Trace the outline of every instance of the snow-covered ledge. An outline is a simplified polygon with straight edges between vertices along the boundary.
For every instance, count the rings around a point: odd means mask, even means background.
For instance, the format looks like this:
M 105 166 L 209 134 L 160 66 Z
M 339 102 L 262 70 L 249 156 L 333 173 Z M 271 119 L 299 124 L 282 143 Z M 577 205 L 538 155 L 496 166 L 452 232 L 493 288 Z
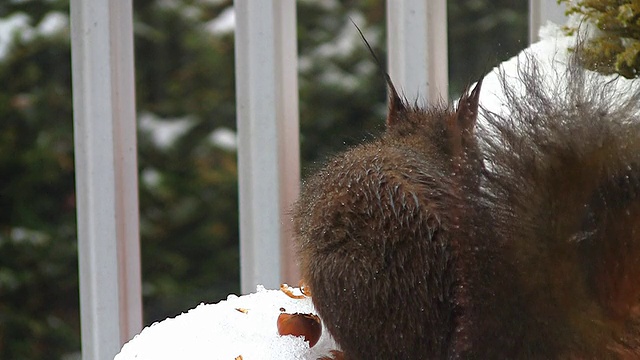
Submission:
M 301 337 L 287 336 L 279 336 L 277 326 L 277 320 L 283 309 L 287 313 L 316 313 L 309 297 L 292 298 L 280 290 L 267 290 L 259 285 L 256 293 L 242 296 L 229 295 L 227 299 L 216 304 L 201 304 L 181 315 L 154 324 L 146 328 L 123 347 L 114 360 L 143 360 L 180 359 L 199 360 L 226 359 L 230 360 L 239 359 L 247 360 L 254 359 L 315 359 L 337 348 L 325 328 L 316 346 L 309 348 L 309 343 Z

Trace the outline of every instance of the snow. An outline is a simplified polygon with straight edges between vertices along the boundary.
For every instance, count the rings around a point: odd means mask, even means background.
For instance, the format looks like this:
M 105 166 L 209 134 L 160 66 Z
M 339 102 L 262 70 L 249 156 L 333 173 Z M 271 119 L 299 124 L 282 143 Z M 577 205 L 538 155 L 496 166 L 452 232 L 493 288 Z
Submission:
M 13 227 L 10 232 L 10 239 L 15 243 L 28 243 L 34 245 L 42 245 L 50 241 L 50 236 L 43 232 L 36 230 L 26 228 L 22 227 Z
M 346 57 L 352 54 L 357 47 L 362 47 L 361 43 L 360 36 L 356 28 L 351 21 L 344 23 L 339 33 L 330 41 L 323 44 L 313 51 L 311 56 L 328 59 L 336 57 Z M 349 14 L 350 19 L 362 29 L 365 36 L 371 45 L 374 48 L 378 45 L 376 41 L 377 37 L 366 28 L 366 21 L 363 15 L 357 12 L 354 12 Z
M 205 24 L 205 28 L 211 33 L 215 35 L 221 35 L 229 33 L 235 31 L 235 12 L 233 7 L 230 7 L 221 12 L 219 16 Z
M 162 149 L 166 149 L 173 145 L 175 141 L 185 134 L 197 122 L 193 118 L 188 116 L 176 118 L 162 118 L 150 112 L 144 112 L 139 115 L 139 125 L 142 133 L 150 137 L 155 145 Z M 229 151 L 233 151 L 237 150 L 237 134 L 231 129 L 224 127 L 219 127 L 209 135 L 208 139 L 211 144 L 221 149 Z M 153 175 L 150 179 L 152 181 Z
M 69 16 L 61 12 L 50 12 L 42 19 L 37 28 L 37 33 L 44 36 L 49 36 L 57 34 L 61 32 L 69 29 Z
M 546 88 L 550 92 L 557 91 L 557 97 L 564 97 L 568 95 L 560 92 L 565 88 L 558 86 L 564 77 L 571 53 L 571 49 L 576 46 L 577 39 L 576 35 L 566 36 L 560 25 L 549 22 L 539 30 L 540 41 L 531 45 L 516 56 L 500 64 L 484 77 L 479 101 L 483 108 L 490 111 L 504 116 L 508 114 L 508 110 L 505 104 L 504 95 L 500 81 L 501 72 L 503 72 L 507 79 L 515 79 L 508 82 L 519 96 L 525 96 L 525 90 L 517 79 L 519 71 L 534 57 L 541 72 L 544 76 Z M 603 83 L 607 82 L 614 86 L 610 89 L 617 94 L 611 97 L 619 99 L 621 104 L 630 96 L 634 95 L 636 89 L 640 86 L 640 82 L 627 79 L 617 75 L 603 75 L 588 71 L 591 75 L 599 77 Z M 598 30 L 582 22 L 577 18 L 570 18 L 568 22 L 569 26 L 579 21 L 582 36 L 590 37 Z M 481 111 L 479 121 L 484 121 Z
M 357 91 L 362 76 L 377 71 L 375 63 L 369 60 L 362 61 L 355 65 L 354 69 L 346 70 L 337 65 L 337 59 L 344 59 L 350 56 L 357 50 L 362 48 L 363 44 L 359 33 L 357 29 L 350 20 L 341 25 L 341 27 L 338 33 L 334 36 L 332 40 L 323 44 L 306 54 L 299 55 L 298 64 L 299 72 L 303 73 L 311 70 L 314 64 L 321 60 L 324 66 L 318 79 L 322 84 L 343 89 L 349 92 Z M 352 12 L 349 16 L 351 20 L 361 28 L 365 36 L 374 49 L 377 45 L 378 35 L 375 31 L 366 27 L 366 20 L 362 14 L 357 12 Z
M 31 18 L 25 13 L 19 12 L 5 18 L 0 18 L 0 61 L 6 56 L 15 37 L 18 36 L 20 40 L 25 42 L 29 41 L 37 36 L 52 36 L 69 29 L 69 16 L 61 12 L 51 12 L 45 15 L 44 17 L 36 27 L 31 26 Z
M 537 59 L 541 68 L 541 72 L 548 74 L 552 74 L 563 73 L 568 60 L 569 48 L 575 45 L 576 40 L 574 36 L 565 36 L 560 26 L 550 22 L 541 28 L 539 33 L 541 41 L 533 44 L 528 48 L 524 50 L 516 56 L 500 64 L 499 68 L 495 68 L 488 74 L 484 77 L 480 97 L 480 104 L 485 108 L 494 112 L 502 114 L 506 113 L 506 107 L 504 104 L 502 88 L 500 81 L 500 71 L 502 71 L 509 77 L 517 77 L 519 67 L 526 63 L 531 55 Z M 516 85 L 519 83 L 515 80 L 512 84 Z
M 168 148 L 181 136 L 185 134 L 194 124 L 195 120 L 189 117 L 170 119 L 165 119 L 161 118 L 156 115 L 149 112 L 145 112 L 139 115 L 139 125 L 141 130 L 148 133 L 159 148 Z
M 213 131 L 209 137 L 211 143 L 221 149 L 229 151 L 237 151 L 237 134 L 233 130 L 224 127 L 220 127 Z
M 140 360 L 151 359 L 155 360 L 168 359 L 212 360 L 219 359 L 232 360 L 241 355 L 243 360 L 278 359 L 286 360 L 303 359 L 313 359 L 328 354 L 330 350 L 337 348 L 325 328 L 318 343 L 310 349 L 302 337 L 280 336 L 277 332 L 277 319 L 283 307 L 289 313 L 316 313 L 309 297 L 293 299 L 279 290 L 266 290 L 259 285 L 256 293 L 243 296 L 229 295 L 227 299 L 216 304 L 201 304 L 185 313 L 174 318 L 167 319 L 146 328 L 125 345 L 114 360 L 122 360 L 135 359 Z
M 0 59 L 3 59 L 7 54 L 10 45 L 15 35 L 21 31 L 24 31 L 30 29 L 30 25 L 29 24 L 30 20 L 29 16 L 23 13 L 16 13 L 8 17 L 0 19 Z
M 142 182 L 150 188 L 154 188 L 158 186 L 160 183 L 162 178 L 160 172 L 156 169 L 152 168 L 148 168 L 141 171 L 141 176 Z

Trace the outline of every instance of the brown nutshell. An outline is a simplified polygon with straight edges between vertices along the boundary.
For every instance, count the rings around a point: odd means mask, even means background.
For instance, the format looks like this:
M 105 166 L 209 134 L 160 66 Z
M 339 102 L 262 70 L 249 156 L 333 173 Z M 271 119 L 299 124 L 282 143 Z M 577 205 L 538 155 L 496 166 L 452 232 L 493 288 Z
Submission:
M 291 314 L 285 313 L 281 313 L 278 317 L 277 323 L 278 333 L 283 336 L 285 335 L 302 336 L 305 340 L 309 342 L 309 347 L 313 347 L 318 341 L 322 332 L 322 328 L 320 319 L 317 315 L 297 313 Z

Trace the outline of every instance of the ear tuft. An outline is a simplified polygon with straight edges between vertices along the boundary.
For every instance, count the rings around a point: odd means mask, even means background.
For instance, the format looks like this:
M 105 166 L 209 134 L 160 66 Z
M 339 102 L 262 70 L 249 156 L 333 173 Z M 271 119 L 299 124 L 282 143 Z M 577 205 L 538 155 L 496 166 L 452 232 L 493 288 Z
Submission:
M 388 112 L 386 122 L 387 129 L 395 125 L 401 117 L 402 113 L 406 112 L 407 108 L 405 102 L 399 95 L 392 82 L 389 76 L 385 73 L 386 77 L 386 81 L 388 85 L 389 91 L 389 99 Z
M 456 112 L 455 117 L 457 121 L 457 125 L 461 130 L 465 130 L 471 132 L 476 124 L 478 113 L 480 91 L 482 84 L 482 78 L 477 83 L 473 90 L 469 93 L 465 91 L 464 95 L 460 98 Z
M 406 111 L 406 107 L 405 103 L 398 93 L 390 78 L 389 74 L 386 72 L 380 61 L 367 40 L 361 30 L 354 21 L 350 19 L 353 24 L 356 28 L 360 36 L 373 58 L 377 66 L 384 77 L 390 93 L 389 98 L 389 108 L 386 122 L 387 128 L 395 125 L 400 117 L 400 114 Z

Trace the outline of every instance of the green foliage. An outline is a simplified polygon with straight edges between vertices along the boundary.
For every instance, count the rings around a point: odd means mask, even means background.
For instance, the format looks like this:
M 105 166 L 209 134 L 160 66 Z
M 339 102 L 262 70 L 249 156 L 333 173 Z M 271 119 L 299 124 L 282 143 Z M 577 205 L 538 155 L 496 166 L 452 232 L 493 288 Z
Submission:
M 157 1 L 134 2 L 137 91 L 138 113 L 153 117 L 160 127 L 186 121 L 185 128 L 171 144 L 162 145 L 154 139 L 153 130 L 141 125 L 139 132 L 139 150 L 142 263 L 145 318 L 146 324 L 177 314 L 202 302 L 215 302 L 239 291 L 238 218 L 236 153 L 216 146 L 210 139 L 212 132 L 220 128 L 235 129 L 235 98 L 233 68 L 233 36 L 213 36 L 204 30 L 203 21 L 216 17 L 232 3 L 228 1 L 213 5 L 196 2 L 176 3 L 175 7 L 162 5 Z
M 364 1 L 357 4 L 348 4 L 344 6 L 326 6 L 326 3 L 314 1 L 298 2 L 297 12 L 298 20 L 298 33 L 300 108 L 301 154 L 303 174 L 313 169 L 315 163 L 324 159 L 338 150 L 361 142 L 365 139 L 382 131 L 386 108 L 386 91 L 384 81 L 347 14 L 362 28 L 369 41 L 376 49 L 384 49 L 385 35 L 380 26 L 385 21 L 384 3 L 379 1 Z M 379 50 L 381 59 L 384 53 Z
M 627 78 L 633 78 L 638 77 L 640 70 L 640 3 L 636 0 L 586 0 L 580 1 L 558 0 L 567 4 L 567 13 L 581 15 L 589 22 L 595 25 L 600 30 L 593 37 L 588 39 L 581 49 L 584 63 L 587 68 L 606 74 L 617 73 Z M 576 31 L 577 27 L 568 27 L 567 32 L 571 33 Z
M 47 36 L 36 34 L 26 38 L 15 35 L 8 56 L 0 62 L 0 209 L 0 359 L 22 359 L 57 358 L 69 350 L 79 348 L 79 326 L 76 253 L 72 121 L 69 35 L 63 32 Z M 45 14 L 28 3 L 4 4 L 0 8 L 5 12 L 0 17 L 25 11 L 34 12 L 30 17 L 31 25 L 38 26 Z M 64 2 L 51 0 L 49 10 L 68 11 Z
M 232 6 L 232 1 L 176 0 L 135 0 L 134 13 L 140 190 L 141 247 L 145 325 L 179 313 L 202 302 L 215 302 L 239 291 L 237 175 L 235 151 L 214 142 L 211 135 L 222 130 L 235 131 L 234 46 L 232 33 L 210 33 L 206 24 Z M 69 26 L 49 34 L 34 31 L 53 13 L 68 15 L 68 0 L 0 1 L 0 20 L 26 16 L 28 24 L 14 33 L 6 56 L 0 58 L 0 260 L 0 359 L 57 359 L 80 350 L 79 327 L 70 52 Z M 305 0 L 297 2 L 302 169 L 305 173 L 331 154 L 381 131 L 386 110 L 385 84 L 347 16 L 354 18 L 383 60 L 385 56 L 385 3 L 379 0 L 334 2 Z M 516 7 L 508 1 L 449 1 L 449 32 L 451 87 L 455 93 L 497 63 L 524 47 L 526 17 L 523 6 Z M 179 127 L 172 141 L 159 141 L 157 127 Z

